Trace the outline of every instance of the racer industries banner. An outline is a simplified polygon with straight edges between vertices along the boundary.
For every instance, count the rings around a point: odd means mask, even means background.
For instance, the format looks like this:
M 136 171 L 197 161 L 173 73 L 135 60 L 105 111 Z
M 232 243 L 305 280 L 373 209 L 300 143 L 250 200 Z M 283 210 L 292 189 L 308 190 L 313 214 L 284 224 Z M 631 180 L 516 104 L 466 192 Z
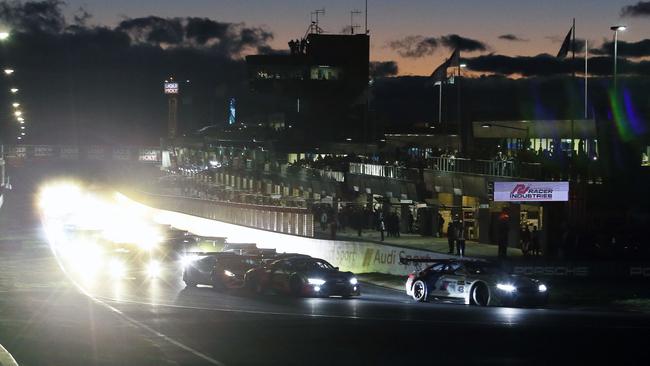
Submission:
M 569 182 L 494 182 L 494 201 L 507 202 L 534 202 L 557 201 L 568 201 L 569 186 Z

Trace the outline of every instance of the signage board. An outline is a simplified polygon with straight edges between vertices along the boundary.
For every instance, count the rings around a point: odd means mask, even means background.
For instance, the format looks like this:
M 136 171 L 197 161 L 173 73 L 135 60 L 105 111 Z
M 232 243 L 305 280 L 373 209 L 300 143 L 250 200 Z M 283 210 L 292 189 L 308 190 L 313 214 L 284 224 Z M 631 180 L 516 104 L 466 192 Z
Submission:
M 539 202 L 562 201 L 568 201 L 569 195 L 569 182 L 555 182 L 494 182 L 494 201 L 501 202 Z
M 164 85 L 164 90 L 165 94 L 178 94 L 179 92 L 179 84 L 176 82 L 165 82 Z

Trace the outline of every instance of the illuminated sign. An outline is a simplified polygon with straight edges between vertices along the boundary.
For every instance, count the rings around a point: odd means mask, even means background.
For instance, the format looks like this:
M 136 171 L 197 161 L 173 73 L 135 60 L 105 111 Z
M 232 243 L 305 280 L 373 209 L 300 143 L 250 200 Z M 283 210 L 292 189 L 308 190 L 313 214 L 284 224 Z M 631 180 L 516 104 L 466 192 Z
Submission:
M 178 94 L 179 92 L 179 84 L 176 82 L 165 82 L 164 85 L 164 90 L 165 94 Z
M 501 202 L 533 202 L 556 201 L 568 201 L 569 186 L 569 182 L 494 182 L 494 201 Z

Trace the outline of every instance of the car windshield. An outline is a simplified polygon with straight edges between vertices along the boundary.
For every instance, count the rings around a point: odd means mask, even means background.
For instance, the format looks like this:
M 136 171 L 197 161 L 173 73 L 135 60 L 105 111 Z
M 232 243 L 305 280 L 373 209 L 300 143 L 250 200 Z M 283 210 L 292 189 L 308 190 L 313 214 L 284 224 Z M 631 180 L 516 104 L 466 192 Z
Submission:
M 295 264 L 295 268 L 303 270 L 313 270 L 324 269 L 329 270 L 334 269 L 334 266 L 327 262 L 322 260 L 309 260 L 305 261 L 299 262 Z

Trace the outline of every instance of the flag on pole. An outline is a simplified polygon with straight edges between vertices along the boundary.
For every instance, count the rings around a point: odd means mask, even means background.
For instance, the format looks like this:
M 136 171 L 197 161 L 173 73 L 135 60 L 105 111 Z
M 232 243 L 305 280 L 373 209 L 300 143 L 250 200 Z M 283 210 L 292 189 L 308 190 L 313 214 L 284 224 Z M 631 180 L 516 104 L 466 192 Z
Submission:
M 438 66 L 431 75 L 432 79 L 433 79 L 434 83 L 440 82 L 444 82 L 446 80 L 447 76 L 448 61 L 445 61 L 445 62 Z
M 440 65 L 435 69 L 431 76 L 434 82 L 443 82 L 447 80 L 447 69 L 450 67 L 460 67 L 460 53 L 459 49 L 455 49 L 450 58 Z
M 449 67 L 460 67 L 460 49 L 458 48 L 456 48 L 449 59 Z
M 571 39 L 573 31 L 573 26 L 569 31 L 565 38 L 559 51 L 557 55 L 557 58 L 561 58 L 562 59 L 566 57 L 567 56 L 571 46 Z

